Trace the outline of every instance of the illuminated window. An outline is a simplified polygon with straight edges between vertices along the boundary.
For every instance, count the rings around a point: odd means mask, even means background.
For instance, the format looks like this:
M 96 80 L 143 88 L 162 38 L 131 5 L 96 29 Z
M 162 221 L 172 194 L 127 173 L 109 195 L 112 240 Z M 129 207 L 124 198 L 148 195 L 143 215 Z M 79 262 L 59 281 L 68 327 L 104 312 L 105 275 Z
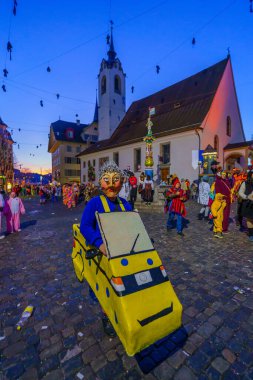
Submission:
M 231 137 L 231 120 L 230 116 L 227 116 L 226 123 L 226 132 L 227 136 Z

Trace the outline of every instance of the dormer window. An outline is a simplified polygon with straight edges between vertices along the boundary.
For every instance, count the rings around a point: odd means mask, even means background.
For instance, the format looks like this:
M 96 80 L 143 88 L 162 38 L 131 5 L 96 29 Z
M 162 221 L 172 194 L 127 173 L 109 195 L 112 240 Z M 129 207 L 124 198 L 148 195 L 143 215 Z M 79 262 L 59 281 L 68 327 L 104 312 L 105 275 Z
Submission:
M 74 139 L 74 130 L 72 129 L 67 129 L 66 132 L 66 138 L 69 139 Z

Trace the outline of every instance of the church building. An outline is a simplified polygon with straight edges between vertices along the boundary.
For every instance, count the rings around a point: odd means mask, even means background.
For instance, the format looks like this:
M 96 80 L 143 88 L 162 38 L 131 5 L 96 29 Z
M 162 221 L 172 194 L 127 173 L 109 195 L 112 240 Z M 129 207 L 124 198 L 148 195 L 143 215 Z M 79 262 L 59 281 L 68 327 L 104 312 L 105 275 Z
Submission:
M 181 81 L 139 100 L 133 102 L 125 114 L 125 75 L 120 61 L 114 49 L 112 34 L 107 60 L 103 58 L 98 77 L 98 94 L 99 100 L 98 123 L 98 141 L 83 151 L 78 156 L 81 161 L 81 183 L 89 178 L 88 172 L 91 167 L 95 173 L 95 182 L 97 183 L 99 169 L 106 160 L 114 160 L 123 169 L 130 169 L 138 176 L 140 172 L 145 171 L 145 161 L 146 145 L 143 139 L 147 133 L 147 122 L 150 107 L 155 108 L 155 113 L 151 118 L 153 125 L 152 129 L 155 140 L 153 144 L 154 178 L 158 183 L 162 180 L 166 180 L 169 175 L 175 173 L 181 178 L 187 178 L 191 181 L 198 179 L 199 174 L 203 172 L 203 164 L 209 166 L 212 160 L 217 160 L 224 169 L 230 170 L 235 167 L 246 169 L 251 162 L 253 150 L 253 141 L 245 141 L 245 138 L 235 86 L 230 56 L 223 60 Z

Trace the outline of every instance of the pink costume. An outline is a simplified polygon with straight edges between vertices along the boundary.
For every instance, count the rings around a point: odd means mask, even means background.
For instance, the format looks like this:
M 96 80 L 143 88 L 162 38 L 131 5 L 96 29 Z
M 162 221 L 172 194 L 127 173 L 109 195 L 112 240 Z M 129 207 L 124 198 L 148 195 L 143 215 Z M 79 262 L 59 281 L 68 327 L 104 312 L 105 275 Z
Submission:
M 24 214 L 25 213 L 25 209 L 23 203 L 21 199 L 17 197 L 13 198 L 9 198 L 5 203 L 4 210 L 4 214 L 6 217 L 7 233 L 11 233 L 16 232 L 20 229 L 20 214 Z
M 4 204 L 4 202 L 5 204 L 4 199 L 1 193 L 0 194 L 0 234 L 1 236 L 2 226 L 2 220 L 3 212 Z

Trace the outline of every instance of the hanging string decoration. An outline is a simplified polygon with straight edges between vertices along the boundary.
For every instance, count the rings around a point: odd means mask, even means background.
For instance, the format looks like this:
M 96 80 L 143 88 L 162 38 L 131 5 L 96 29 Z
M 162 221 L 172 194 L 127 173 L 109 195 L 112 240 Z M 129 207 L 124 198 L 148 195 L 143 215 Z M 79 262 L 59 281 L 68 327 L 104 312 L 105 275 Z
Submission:
M 3 69 L 4 77 L 7 77 L 8 75 L 8 71 L 5 67 L 5 69 Z
M 60 94 L 58 92 L 56 95 L 57 100 L 58 99 L 60 98 Z
M 156 73 L 159 74 L 160 70 L 160 66 L 158 65 L 156 65 Z
M 250 13 L 253 13 L 253 0 L 250 0 Z
M 195 46 L 196 42 L 196 40 L 194 36 L 192 39 L 192 45 Z
M 17 8 L 17 4 L 18 6 L 17 1 L 18 0 L 14 0 L 13 9 L 13 15 L 16 16 Z
M 10 60 L 12 60 L 12 53 L 13 47 L 10 41 L 8 41 L 7 46 L 7 51 L 10 55 Z
M 7 92 L 6 87 L 3 83 L 2 88 L 3 92 Z
M 132 86 L 131 89 L 131 93 L 134 93 L 134 86 Z
M 41 99 L 40 101 L 40 106 L 43 107 L 44 107 L 43 101 Z
M 46 69 L 49 74 L 51 71 L 50 65 L 49 67 L 48 65 L 47 69 Z

